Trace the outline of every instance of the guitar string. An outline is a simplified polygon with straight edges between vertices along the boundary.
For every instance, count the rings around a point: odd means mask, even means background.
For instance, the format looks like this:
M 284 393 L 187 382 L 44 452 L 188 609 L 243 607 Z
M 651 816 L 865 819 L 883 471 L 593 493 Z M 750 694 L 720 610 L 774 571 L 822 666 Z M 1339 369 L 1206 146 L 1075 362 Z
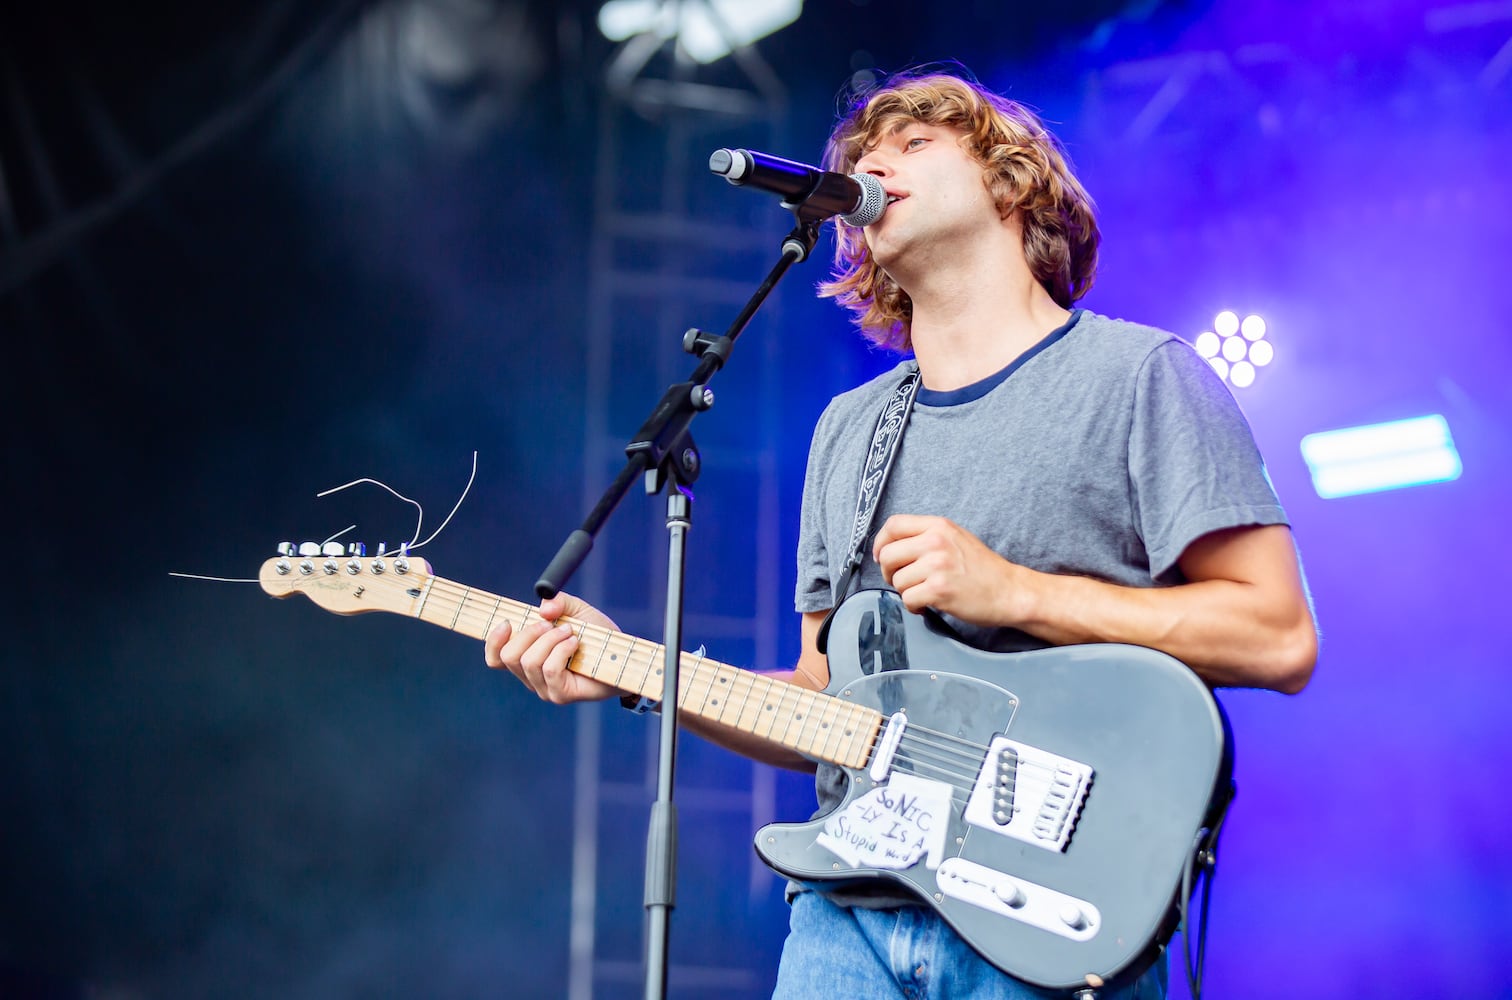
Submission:
M 518 627 L 528 627 L 532 617 L 539 617 L 539 610 L 524 603 L 470 589 L 438 577 L 430 577 L 431 586 L 427 601 L 443 611 L 453 611 L 453 622 L 460 622 L 465 612 L 470 624 L 480 623 L 479 633 L 486 633 L 496 621 L 512 617 L 498 613 L 504 609 L 524 612 Z M 948 733 L 909 723 L 903 739 L 916 748 L 925 747 L 960 756 L 965 764 L 976 765 L 989 748 L 985 745 Z M 606 650 L 617 635 L 632 646 L 639 640 L 604 627 L 568 618 L 568 623 L 576 626 L 581 637 L 600 643 Z M 712 670 L 727 669 L 749 678 L 767 680 L 757 673 L 710 661 Z M 647 669 L 662 648 L 659 643 L 648 647 Z M 779 704 L 786 699 L 788 691 L 775 688 Z M 494 601 L 492 610 L 485 611 L 474 604 Z M 815 694 L 798 688 L 794 695 L 801 705 L 803 694 Z M 975 777 L 975 766 L 970 773 L 956 772 L 963 777 Z M 632 664 L 627 662 L 620 675 Z M 935 741 L 927 740 L 925 736 L 936 737 Z M 854 703 L 844 702 L 850 708 Z M 955 744 L 959 749 L 945 744 Z
M 939 774 L 945 775 L 952 786 L 962 790 L 969 796 L 970 792 L 976 786 L 981 767 L 974 767 L 969 770 L 962 770 L 947 762 L 943 762 L 936 758 L 914 752 L 904 753 L 900 744 L 900 751 L 896 759 L 912 765 L 916 773 L 920 768 L 927 768 Z M 965 783 L 964 787 L 956 784 L 957 780 Z
M 912 731 L 916 728 L 927 735 L 934 732 L 923 727 L 910 726 L 909 730 L 905 730 L 905 734 L 900 742 L 912 740 L 916 744 L 936 749 L 942 754 L 953 754 L 969 762 L 985 760 L 985 754 L 979 755 L 940 745 L 938 742 L 922 737 L 912 737 Z M 1038 761 L 1016 757 L 1015 764 L 1016 769 L 1031 768 L 1043 771 L 1053 775 L 1057 769 Z
M 924 738 L 910 739 L 906 732 L 900 740 L 900 747 L 907 745 L 911 747 L 914 753 L 922 759 L 927 759 L 938 761 L 941 766 L 953 766 L 956 762 L 949 759 L 952 754 L 962 758 L 966 756 L 947 748 L 941 748 L 936 744 Z M 971 758 L 966 758 L 966 763 L 971 764 Z
M 965 807 L 976 784 L 980 761 L 963 747 L 985 753 L 987 747 L 954 735 L 911 724 L 899 741 L 896 760 L 912 767 L 914 773 L 935 774 L 930 778 L 950 787 L 952 805 Z M 501 618 L 512 620 L 518 613 L 521 627 L 526 627 L 540 611 L 526 604 L 466 587 L 432 576 L 420 610 L 432 604 L 443 613 L 451 611 L 450 627 L 455 628 L 466 617 L 469 626 L 480 635 L 485 634 Z M 600 656 L 616 638 L 625 645 L 626 664 L 621 667 L 619 678 L 633 665 L 633 650 L 640 640 L 604 627 L 568 618 L 567 624 L 575 626 L 580 637 L 602 642 Z M 747 681 L 743 698 L 747 699 L 761 678 L 759 674 L 711 661 L 713 672 L 726 670 Z M 845 701 L 838 708 L 860 710 L 863 718 L 868 714 L 876 716 L 878 726 L 869 741 L 866 757 L 871 757 L 882 730 L 880 712 Z M 791 692 L 800 707 L 805 694 L 817 697 L 818 693 L 784 686 L 780 688 L 770 687 L 777 695 L 777 702 L 780 706 Z M 646 678 L 654 657 L 663 647 L 659 644 L 649 644 Z M 961 770 L 949 763 L 948 754 L 960 757 L 969 770 Z M 836 734 L 825 735 L 821 746 L 826 747 Z M 402 584 L 408 582 L 397 576 L 393 581 Z M 481 606 L 490 601 L 493 606 L 486 610 Z M 787 729 L 797 720 L 790 718 Z M 1019 766 L 1036 764 L 1020 761 Z M 841 746 L 849 736 L 841 736 Z M 772 685 L 782 682 L 768 681 Z
M 987 760 L 986 755 L 978 757 L 945 747 L 928 739 L 912 737 L 906 732 L 899 742 L 899 756 L 912 763 L 921 764 L 951 774 L 969 782 L 974 787 L 982 766 Z M 1059 769 L 1038 761 L 1017 758 L 1014 763 L 1014 774 L 1013 785 L 1017 785 L 1017 776 L 1027 770 L 1041 772 L 1044 780 L 1052 780 Z M 958 762 L 964 769 L 944 755 L 952 755 L 964 759 Z M 910 749 L 910 756 L 903 758 L 902 751 L 906 747 Z
M 908 740 L 906 735 L 900 742 L 897 759 L 913 766 L 915 774 L 922 768 L 927 768 L 937 773 L 947 776 L 945 782 L 964 794 L 968 800 L 972 791 L 976 788 L 980 768 L 967 772 L 957 770 L 948 763 L 940 762 L 938 757 L 931 757 L 918 753 L 916 747 L 913 754 L 902 753 L 903 746 Z M 1053 778 L 1057 769 L 1035 761 L 1019 759 L 1015 762 L 1014 779 L 1010 786 L 1016 789 L 1018 774 L 1026 769 L 1045 772 L 1047 778 Z M 956 779 L 966 782 L 964 787 L 956 783 Z
M 421 612 L 430 609 L 432 618 L 449 618 L 452 629 L 464 622 L 479 634 L 486 634 L 496 621 L 519 619 L 517 627 L 525 628 L 540 611 L 526 604 L 468 588 L 439 577 L 430 577 Z M 821 749 L 838 740 L 843 749 L 847 740 L 854 740 L 860 723 L 876 716 L 875 711 L 866 707 L 842 702 L 832 720 L 820 722 L 820 733 L 806 742 L 810 749 Z M 776 695 L 776 707 L 782 707 L 790 695 L 800 707 L 806 697 L 817 697 L 819 693 L 785 684 L 739 668 L 710 661 L 710 673 L 727 672 L 739 679 L 746 679 L 742 706 L 755 688 L 764 687 Z M 568 618 L 563 622 L 573 627 L 588 644 L 598 643 L 606 650 L 615 639 L 626 646 L 626 661 L 617 679 L 622 680 L 633 663 L 633 646 L 646 641 L 600 626 Z M 656 662 L 663 648 L 662 644 L 648 644 L 643 682 L 652 676 L 651 665 Z M 790 717 L 781 734 L 774 735 L 770 729 L 765 737 L 783 742 L 795 719 Z M 785 741 L 800 750 L 805 744 L 801 738 Z M 693 689 L 685 688 L 680 705 L 686 705 Z M 831 721 L 842 725 L 850 721 L 850 729 L 837 728 L 830 732 Z M 819 703 L 817 714 L 823 720 L 823 704 Z M 867 757 L 875 741 L 874 736 L 867 750 Z M 491 609 L 479 606 L 492 601 Z M 721 719 L 723 713 L 710 713 Z M 846 720 L 847 709 L 851 718 Z
M 915 775 L 933 776 L 933 780 L 949 786 L 952 805 L 969 806 L 987 747 L 956 735 L 909 723 L 895 750 L 895 760 L 910 767 Z M 435 608 L 443 618 L 451 610 L 447 627 L 456 630 L 465 617 L 474 634 L 483 635 L 499 620 L 519 616 L 521 629 L 541 612 L 527 604 L 476 590 L 432 575 L 427 581 L 417 581 L 416 591 L 422 600 L 414 615 L 424 618 L 426 608 Z M 751 693 L 759 687 L 767 687 L 767 694 L 776 693 L 776 705 L 767 705 L 768 710 L 783 707 L 790 692 L 798 709 L 807 697 L 814 700 L 822 720 L 826 703 L 837 710 L 832 719 L 845 726 L 844 713 L 851 713 L 853 729 L 824 735 L 820 751 L 839 735 L 842 748 L 858 723 L 870 718 L 876 723 L 869 733 L 865 756 L 870 759 L 883 729 L 881 714 L 862 705 L 789 685 L 768 679 L 763 686 L 761 675 L 711 660 L 711 673 L 730 676 L 737 685 L 744 681 L 740 718 Z M 600 641 L 599 661 L 615 640 L 624 645 L 624 662 L 616 679 L 623 679 L 634 664 L 635 646 L 645 640 L 575 619 L 565 619 L 584 639 Z M 648 678 L 662 644 L 647 644 L 647 660 L 642 679 Z M 782 735 L 764 734 L 782 744 L 789 729 L 804 718 L 800 713 L 790 713 Z M 1054 773 L 1050 766 L 1020 759 L 1018 767 L 1032 767 Z M 410 591 L 406 576 L 397 574 L 391 581 Z M 686 687 L 681 697 L 685 704 L 696 690 Z M 711 682 L 702 693 L 705 706 L 713 689 Z M 790 740 L 787 745 L 801 750 L 801 740 Z M 951 759 L 954 755 L 967 770 L 960 770 Z
M 969 804 L 984 757 L 970 751 L 987 751 L 985 746 L 952 734 L 910 724 L 899 742 L 896 760 L 911 767 L 912 772 L 949 786 L 952 807 L 964 808 Z M 520 626 L 524 628 L 539 611 L 523 603 L 496 597 L 494 609 L 485 616 L 480 609 L 468 608 L 470 591 L 458 591 L 455 583 L 442 587 L 432 583 L 432 591 L 450 592 L 455 608 L 454 621 L 460 621 L 465 610 L 473 621 L 484 621 L 479 631 L 486 631 L 499 616 L 498 611 L 506 605 L 524 612 Z M 569 619 L 577 627 L 580 637 L 601 641 L 600 657 L 615 638 L 626 644 L 626 666 L 621 668 L 620 678 L 631 664 L 634 646 L 641 640 L 607 628 Z M 711 671 L 729 671 L 742 678 L 748 678 L 746 698 L 760 675 L 711 660 Z M 1053 769 L 1036 762 L 1016 761 L 1016 770 L 1027 766 L 1052 773 Z M 659 643 L 648 646 L 647 669 L 663 647 Z M 777 693 L 779 707 L 789 693 L 788 688 L 773 688 Z M 962 771 L 948 759 L 953 755 L 970 769 Z M 794 697 L 800 704 L 805 691 L 793 689 Z M 484 600 L 494 595 L 479 593 L 471 596 Z M 703 693 L 705 703 L 712 687 Z M 802 718 L 796 715 L 789 724 Z
M 513 621 L 513 615 L 500 615 L 502 608 L 523 613 L 518 626 L 523 628 L 530 624 L 532 617 L 538 617 L 538 610 L 526 604 L 482 592 L 474 592 L 442 578 L 432 577 L 427 603 L 442 612 L 453 611 L 452 620 L 459 623 L 465 612 L 470 624 L 482 623 L 476 631 L 484 634 L 497 619 L 506 618 Z M 954 751 L 949 747 L 939 747 L 946 752 L 954 752 L 969 760 L 984 754 L 988 747 L 951 734 L 933 730 L 927 727 L 910 724 L 908 733 L 934 736 L 939 739 L 968 749 Z M 607 649 L 616 636 L 632 645 L 637 642 L 634 638 L 603 627 L 568 619 L 568 623 L 576 626 L 582 637 Z M 711 661 L 714 671 L 723 668 L 753 679 L 763 678 L 759 674 Z M 662 648 L 659 644 L 648 647 L 648 668 Z M 477 604 L 486 604 L 490 599 L 494 602 L 491 610 L 480 609 Z M 784 701 L 788 692 L 777 688 L 779 702 Z M 631 664 L 621 668 L 620 679 Z M 807 691 L 799 688 L 799 699 Z
M 471 595 L 458 590 L 456 585 L 439 581 L 433 577 L 432 596 L 443 598 L 435 602 L 439 608 L 457 610 L 454 619 L 461 620 L 463 610 L 470 612 L 469 618 L 475 622 L 483 616 L 482 609 L 470 607 L 474 598 L 485 603 L 490 595 L 479 593 Z M 947 754 L 953 752 L 969 760 L 986 751 L 986 747 L 948 733 L 939 732 L 922 726 L 910 725 L 908 733 L 932 735 L 944 741 L 970 749 L 973 753 L 936 743 L 936 747 Z M 621 635 L 621 642 L 636 642 L 633 638 L 608 629 L 575 621 L 583 638 L 599 644 L 608 649 L 611 641 Z M 499 616 L 498 611 L 507 603 L 515 610 L 524 610 L 521 627 L 528 625 L 532 616 L 538 615 L 537 610 L 521 603 L 495 597 L 494 609 L 486 614 L 485 624 L 477 631 L 486 631 Z M 711 661 L 711 670 L 718 671 L 723 669 L 754 679 L 760 675 Z M 652 656 L 662 648 L 658 645 L 648 648 L 648 667 Z M 785 700 L 787 692 L 777 688 L 779 701 Z
M 897 760 L 918 775 L 949 787 L 952 808 L 965 809 L 971 800 L 987 747 L 962 737 L 911 723 L 898 742 Z M 520 617 L 520 628 L 525 628 L 540 612 L 528 605 L 432 578 L 431 596 L 438 610 L 451 611 L 454 623 L 466 619 L 480 632 L 487 632 L 498 619 Z M 634 666 L 634 648 L 645 640 L 576 619 L 567 619 L 585 643 L 598 644 L 600 660 L 616 640 L 623 647 L 626 660 L 619 676 Z M 747 682 L 747 688 L 755 687 L 761 675 L 710 660 L 712 672 L 725 672 Z M 662 651 L 662 643 L 647 643 L 646 676 Z M 787 686 L 776 689 L 778 708 L 789 694 Z M 1049 770 L 1033 761 L 1018 761 L 1018 766 Z M 798 703 L 808 691 L 795 689 L 791 691 Z M 840 707 L 872 711 L 845 701 Z M 683 703 L 695 694 L 690 687 L 683 697 Z M 703 693 L 703 703 L 707 704 L 711 684 Z M 474 607 L 493 600 L 492 608 Z
M 405 496 L 383 482 L 368 477 L 364 477 L 318 493 L 317 499 L 363 484 L 371 484 L 388 492 L 397 498 L 414 506 L 417 511 L 417 520 L 414 533 L 407 547 L 407 551 L 413 552 L 429 544 L 445 529 L 460 508 L 475 481 L 478 467 L 478 453 L 475 449 L 472 454 L 471 470 L 468 480 L 453 507 L 441 524 L 423 541 L 418 540 L 423 523 L 424 512 L 423 507 L 419 502 Z M 354 529 L 357 525 L 352 525 L 328 539 L 329 541 Z
M 909 724 L 895 751 L 897 762 L 928 778 L 949 786 L 952 804 L 960 807 L 969 803 L 982 762 L 973 751 L 987 751 L 985 746 L 949 733 Z M 427 607 L 433 607 L 444 616 L 451 611 L 448 627 L 456 630 L 464 618 L 475 633 L 483 636 L 499 619 L 520 617 L 520 627 L 526 627 L 540 612 L 527 604 L 468 588 L 440 578 L 430 577 L 428 590 L 417 580 L 422 602 L 415 615 L 422 618 Z M 841 714 L 848 710 L 863 721 L 872 716 L 877 724 L 869 735 L 866 757 L 871 757 L 883 730 L 881 714 L 865 706 L 839 700 L 819 693 L 768 680 L 767 694 L 775 692 L 777 705 L 782 707 L 791 692 L 797 707 L 802 707 L 805 697 L 826 699 L 838 709 L 833 719 L 843 725 Z M 614 640 L 625 644 L 626 663 L 620 668 L 620 680 L 633 664 L 635 646 L 642 641 L 611 629 L 568 618 L 565 622 L 575 627 L 581 639 L 601 640 L 600 658 Z M 753 672 L 711 661 L 711 673 L 727 672 L 737 680 L 746 679 L 741 709 L 762 678 Z M 782 742 L 794 722 L 803 719 L 800 713 L 791 715 L 782 736 L 772 736 L 770 729 L 765 737 Z M 1055 769 L 1036 762 L 1019 760 L 1016 768 L 1031 767 L 1054 774 Z M 652 658 L 663 647 L 651 643 L 643 679 L 649 677 Z M 961 770 L 949 761 L 950 756 L 960 757 L 969 770 Z M 390 579 L 402 587 L 410 582 L 401 575 Z M 836 734 L 826 734 L 820 747 L 827 747 Z M 852 730 L 841 737 L 841 744 L 855 734 Z M 684 703 L 693 692 L 691 688 L 684 690 Z M 704 692 L 704 703 L 713 689 L 712 684 Z M 821 718 L 825 702 L 818 702 Z M 493 607 L 484 610 L 490 599 Z M 788 745 L 799 746 L 798 739 Z

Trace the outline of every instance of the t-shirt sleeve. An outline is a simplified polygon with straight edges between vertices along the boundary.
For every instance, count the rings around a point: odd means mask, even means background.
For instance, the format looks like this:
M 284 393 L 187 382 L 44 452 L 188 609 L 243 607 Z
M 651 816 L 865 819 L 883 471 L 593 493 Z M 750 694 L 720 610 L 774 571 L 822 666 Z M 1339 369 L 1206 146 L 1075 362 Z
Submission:
M 1242 526 L 1288 524 L 1248 424 L 1235 399 L 1217 373 L 1184 342 L 1172 339 L 1150 351 L 1139 371 L 1135 389 L 1129 446 L 1129 464 L 1135 521 L 1149 557 L 1151 576 L 1158 585 L 1182 581 L 1177 562 L 1190 543 L 1213 531 Z
M 795 597 L 795 609 L 801 613 L 826 610 L 833 606 L 833 586 L 828 548 L 825 543 L 825 502 L 826 472 L 830 467 L 831 456 L 835 448 L 836 420 L 833 401 L 821 416 L 815 428 L 809 451 L 801 507 L 797 556 L 797 573 Z

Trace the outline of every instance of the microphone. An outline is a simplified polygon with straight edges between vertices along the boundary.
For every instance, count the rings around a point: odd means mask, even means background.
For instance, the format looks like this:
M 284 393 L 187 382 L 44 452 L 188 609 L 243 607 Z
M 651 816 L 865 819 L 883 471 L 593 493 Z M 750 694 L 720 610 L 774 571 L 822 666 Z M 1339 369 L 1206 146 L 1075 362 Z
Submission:
M 870 174 L 844 175 L 759 152 L 742 149 L 718 149 L 710 157 L 709 170 L 737 186 L 749 186 L 783 196 L 782 206 L 796 211 L 801 207 L 808 216 L 821 219 L 837 215 L 848 225 L 864 227 L 879 221 L 887 208 L 887 196 L 879 180 Z

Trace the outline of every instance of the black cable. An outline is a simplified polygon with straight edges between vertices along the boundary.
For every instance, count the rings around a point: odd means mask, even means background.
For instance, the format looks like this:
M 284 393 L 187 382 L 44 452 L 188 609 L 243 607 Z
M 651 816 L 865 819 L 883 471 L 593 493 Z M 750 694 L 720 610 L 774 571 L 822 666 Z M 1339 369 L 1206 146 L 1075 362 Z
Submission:
M 1183 873 L 1180 907 L 1185 971 L 1192 1000 L 1201 1000 L 1202 979 L 1204 970 L 1208 920 L 1212 887 L 1216 875 L 1218 839 L 1227 813 L 1226 804 L 1219 814 L 1212 828 L 1199 831 L 1191 855 Z M 1196 961 L 1192 958 L 1193 928 L 1191 922 L 1190 902 L 1195 877 L 1203 877 L 1202 896 L 1196 931 L 1197 944 Z M 1199 876 L 1193 874 L 1200 864 L 1202 870 Z

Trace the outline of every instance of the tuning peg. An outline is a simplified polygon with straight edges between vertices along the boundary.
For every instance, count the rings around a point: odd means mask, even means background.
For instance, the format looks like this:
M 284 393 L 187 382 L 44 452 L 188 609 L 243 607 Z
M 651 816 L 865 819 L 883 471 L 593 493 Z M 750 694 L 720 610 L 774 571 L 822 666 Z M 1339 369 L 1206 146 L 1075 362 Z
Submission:
M 341 543 L 332 541 L 324 543 L 321 548 L 321 554 L 328 556 L 338 557 L 345 554 L 344 546 Z
M 298 550 L 298 555 L 305 557 L 309 557 L 318 556 L 322 554 L 320 543 L 316 543 L 312 541 L 299 543 Z
M 286 557 L 291 557 L 297 554 L 297 548 L 293 542 L 280 542 L 277 547 L 277 551 L 280 556 Z
M 365 557 L 366 551 L 366 547 L 364 543 L 358 542 L 353 542 L 348 547 L 347 554 L 356 557 Z

